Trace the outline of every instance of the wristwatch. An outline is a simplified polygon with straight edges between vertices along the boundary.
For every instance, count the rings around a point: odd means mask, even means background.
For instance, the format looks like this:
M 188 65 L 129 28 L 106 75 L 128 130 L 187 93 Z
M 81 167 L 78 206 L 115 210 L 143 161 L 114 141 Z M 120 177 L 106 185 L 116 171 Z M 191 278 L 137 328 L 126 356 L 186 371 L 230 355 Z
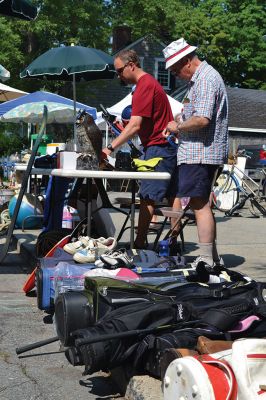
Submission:
M 107 146 L 107 149 L 111 151 L 112 153 L 114 150 L 114 148 L 113 148 L 111 143 L 110 142 Z

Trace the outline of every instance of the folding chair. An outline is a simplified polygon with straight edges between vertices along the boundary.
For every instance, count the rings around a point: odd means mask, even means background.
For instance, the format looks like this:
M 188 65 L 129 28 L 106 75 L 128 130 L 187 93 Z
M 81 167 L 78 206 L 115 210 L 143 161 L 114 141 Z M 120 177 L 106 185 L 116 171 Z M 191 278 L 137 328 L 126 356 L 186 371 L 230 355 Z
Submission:
M 176 210 L 170 207 L 163 207 L 156 209 L 156 214 L 159 215 L 164 216 L 165 218 L 161 225 L 160 229 L 157 232 L 153 247 L 153 251 L 156 249 L 162 233 L 165 228 L 167 223 L 170 218 L 176 218 L 176 222 L 174 226 L 169 229 L 167 233 L 163 238 L 163 240 L 167 240 L 171 237 L 176 238 L 180 235 L 181 243 L 181 249 L 182 253 L 185 250 L 184 229 L 189 222 L 195 222 L 195 216 L 193 211 L 189 209 L 189 205 L 185 209 L 181 210 Z

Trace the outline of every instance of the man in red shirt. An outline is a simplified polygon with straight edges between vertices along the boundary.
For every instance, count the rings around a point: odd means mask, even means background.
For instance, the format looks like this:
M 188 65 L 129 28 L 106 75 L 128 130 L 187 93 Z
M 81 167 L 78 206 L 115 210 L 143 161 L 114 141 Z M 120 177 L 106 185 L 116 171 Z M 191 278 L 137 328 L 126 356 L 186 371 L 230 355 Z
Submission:
M 144 158 L 146 160 L 157 157 L 162 157 L 163 159 L 156 167 L 154 171 L 174 173 L 177 163 L 176 155 L 177 151 L 165 138 L 162 133 L 166 126 L 173 118 L 171 108 L 167 96 L 162 87 L 155 78 L 141 69 L 139 57 L 134 50 L 123 50 L 115 56 L 114 64 L 118 77 L 126 83 L 136 85 L 132 100 L 132 112 L 130 120 L 126 127 L 118 137 L 102 151 L 108 155 L 118 148 L 136 135 L 138 135 L 143 146 Z M 137 236 L 135 242 L 135 248 L 145 248 L 148 229 L 154 210 L 155 202 L 161 202 L 166 196 L 169 200 L 175 193 L 170 191 L 175 185 L 168 181 L 142 180 L 140 188 L 140 210 Z

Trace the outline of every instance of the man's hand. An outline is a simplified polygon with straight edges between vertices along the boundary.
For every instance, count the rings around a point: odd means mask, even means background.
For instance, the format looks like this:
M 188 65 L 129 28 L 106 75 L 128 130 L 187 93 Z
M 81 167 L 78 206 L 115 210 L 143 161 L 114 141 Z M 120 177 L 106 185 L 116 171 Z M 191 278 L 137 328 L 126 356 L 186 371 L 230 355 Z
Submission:
M 106 159 L 108 155 L 109 156 L 110 156 L 112 152 L 108 148 L 104 148 L 102 149 L 102 153 L 101 157 L 102 159 Z
M 167 127 L 163 130 L 162 134 L 166 139 L 170 134 L 174 134 L 177 138 L 178 137 L 179 131 L 179 127 L 178 129 L 179 123 L 175 121 L 172 121 L 168 123 Z

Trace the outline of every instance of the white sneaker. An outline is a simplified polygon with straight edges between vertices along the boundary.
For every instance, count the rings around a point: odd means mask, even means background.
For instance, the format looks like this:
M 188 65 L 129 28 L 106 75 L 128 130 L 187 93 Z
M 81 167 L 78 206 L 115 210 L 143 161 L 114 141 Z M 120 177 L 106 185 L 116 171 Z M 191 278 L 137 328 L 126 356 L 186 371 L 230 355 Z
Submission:
M 77 241 L 68 243 L 63 247 L 63 250 L 70 254 L 74 254 L 78 251 L 85 248 L 88 244 L 90 239 L 90 237 L 86 236 L 82 236 L 78 237 Z
M 133 266 L 132 261 L 133 263 L 133 257 L 130 257 L 127 253 L 126 249 L 121 249 L 119 250 L 115 250 L 111 252 L 106 253 L 100 256 L 100 260 L 108 267 L 112 268 L 125 267 L 129 268 Z
M 206 264 L 210 267 L 213 268 L 215 264 L 214 264 L 213 260 L 210 264 L 209 259 L 205 258 L 202 256 L 198 256 L 193 262 L 189 263 L 190 267 L 196 269 L 198 265 L 200 262 L 204 262 Z
M 111 251 L 116 247 L 117 243 L 116 239 L 111 237 L 107 238 L 107 239 L 102 237 L 101 238 L 95 239 L 90 239 L 90 240 L 88 244 L 85 248 L 81 249 L 74 254 L 73 258 L 76 262 L 83 263 L 92 263 L 96 261 L 99 255 L 111 250 Z
M 97 249 L 98 251 L 96 240 L 92 239 L 90 239 L 88 244 L 89 245 L 82 249 L 77 251 L 73 256 L 73 260 L 74 260 L 79 263 L 94 263 L 97 257 Z
M 111 251 L 115 249 L 117 245 L 117 241 L 116 239 L 112 237 L 104 238 L 100 237 L 102 238 L 96 239 L 98 250 L 98 254 L 99 256 L 102 254 L 106 253 L 106 251 Z

